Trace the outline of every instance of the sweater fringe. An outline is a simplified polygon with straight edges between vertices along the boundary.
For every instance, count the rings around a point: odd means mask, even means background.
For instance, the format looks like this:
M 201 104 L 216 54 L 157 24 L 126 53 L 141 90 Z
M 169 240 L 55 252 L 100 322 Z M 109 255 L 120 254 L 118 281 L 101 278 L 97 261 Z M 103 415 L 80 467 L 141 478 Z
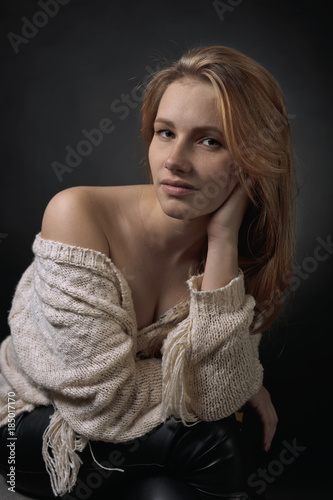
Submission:
M 163 365 L 162 418 L 164 422 L 172 415 L 181 421 L 186 426 L 193 426 L 201 420 L 193 413 L 189 409 L 189 398 L 186 393 L 185 380 L 185 370 L 187 354 L 188 334 L 189 331 L 188 318 L 178 327 L 176 335 L 172 335 L 172 338 L 166 340 L 163 347 Z
M 50 419 L 50 423 L 43 435 L 43 443 L 42 452 L 46 467 L 50 477 L 53 493 L 60 496 L 72 490 L 76 483 L 78 474 L 82 461 L 76 452 L 82 452 L 88 442 L 87 438 L 77 435 L 75 432 L 61 416 L 58 410 L 56 410 Z

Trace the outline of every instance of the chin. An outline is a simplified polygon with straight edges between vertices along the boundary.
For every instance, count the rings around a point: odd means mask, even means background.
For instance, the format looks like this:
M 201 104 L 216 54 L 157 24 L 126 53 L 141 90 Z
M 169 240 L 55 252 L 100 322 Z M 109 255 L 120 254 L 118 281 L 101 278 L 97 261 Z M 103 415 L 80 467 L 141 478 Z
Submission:
M 198 217 L 202 216 L 202 213 L 198 210 L 194 208 L 189 204 L 176 203 L 177 206 L 172 206 L 168 203 L 162 203 L 161 207 L 164 213 L 168 216 L 175 219 L 189 221 Z

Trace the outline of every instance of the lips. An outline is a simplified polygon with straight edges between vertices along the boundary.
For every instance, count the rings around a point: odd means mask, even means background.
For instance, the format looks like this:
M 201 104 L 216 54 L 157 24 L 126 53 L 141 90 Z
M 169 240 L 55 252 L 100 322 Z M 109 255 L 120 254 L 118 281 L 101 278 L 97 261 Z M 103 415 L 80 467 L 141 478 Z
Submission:
M 182 196 L 192 194 L 195 190 L 196 192 L 196 188 L 190 184 L 183 181 L 177 180 L 165 179 L 161 181 L 161 184 L 163 191 L 169 195 L 174 196 Z
M 177 180 L 165 179 L 161 181 L 161 184 L 164 185 L 173 187 L 177 187 L 182 188 L 194 190 L 195 189 L 193 185 L 190 184 L 183 181 Z

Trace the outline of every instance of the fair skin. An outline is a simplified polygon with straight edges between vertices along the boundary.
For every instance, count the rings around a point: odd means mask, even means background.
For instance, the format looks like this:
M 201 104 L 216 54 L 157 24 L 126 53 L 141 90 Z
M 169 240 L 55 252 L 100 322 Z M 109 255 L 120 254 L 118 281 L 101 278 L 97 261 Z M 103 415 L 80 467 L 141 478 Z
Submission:
M 149 159 L 153 181 L 153 185 L 113 187 L 86 187 L 72 188 L 61 192 L 52 199 L 45 212 L 42 225 L 41 237 L 100 251 L 110 257 L 127 278 L 130 286 L 139 329 L 150 324 L 188 295 L 186 282 L 191 264 L 201 258 L 201 248 L 208 237 L 208 252 L 202 284 L 202 290 L 213 290 L 227 285 L 238 273 L 238 232 L 248 204 L 247 196 L 238 183 L 230 154 L 224 147 L 222 124 L 217 110 L 215 94 L 211 86 L 204 83 L 182 80 L 171 84 L 162 97 L 154 124 L 154 135 L 149 150 Z M 276 413 L 267 390 L 263 387 L 249 402 L 263 421 L 263 448 L 268 451 L 275 432 L 277 421 Z

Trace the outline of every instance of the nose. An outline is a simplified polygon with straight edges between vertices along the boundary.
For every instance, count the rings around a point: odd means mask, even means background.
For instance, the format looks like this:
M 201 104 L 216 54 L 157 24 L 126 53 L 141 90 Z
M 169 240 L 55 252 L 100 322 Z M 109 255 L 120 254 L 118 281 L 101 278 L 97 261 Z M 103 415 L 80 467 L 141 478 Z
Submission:
M 172 172 L 181 172 L 186 173 L 191 172 L 192 166 L 189 155 L 186 149 L 185 145 L 181 144 L 182 143 L 178 143 L 174 145 L 174 146 L 168 157 L 166 158 L 165 163 L 165 168 Z

